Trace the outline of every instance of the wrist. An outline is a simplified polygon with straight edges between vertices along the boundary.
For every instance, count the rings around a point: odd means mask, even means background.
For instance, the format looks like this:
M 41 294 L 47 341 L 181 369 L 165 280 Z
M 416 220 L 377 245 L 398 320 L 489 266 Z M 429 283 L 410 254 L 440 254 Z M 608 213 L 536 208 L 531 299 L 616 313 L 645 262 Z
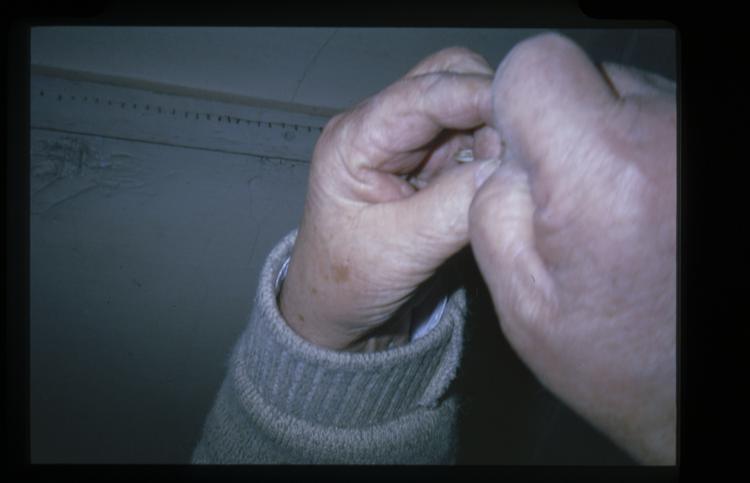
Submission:
M 319 313 L 322 307 L 331 308 L 332 302 L 322 295 L 323 287 L 313 281 L 309 281 L 304 278 L 305 274 L 294 262 L 294 255 L 284 265 L 280 271 L 277 282 L 277 299 L 280 313 L 287 325 L 300 337 L 318 347 L 337 351 L 360 352 L 366 352 L 374 347 L 375 335 L 369 336 L 364 331 L 358 332 L 346 328 L 337 323 L 332 316 Z
M 309 300 L 300 300 L 304 298 L 300 293 L 295 277 L 287 277 L 282 283 L 278 295 L 278 303 L 281 316 L 289 327 L 298 335 L 309 342 L 319 347 L 336 350 L 344 350 L 352 341 L 347 338 L 325 330 L 311 308 L 315 305 Z
M 347 333 L 342 330 L 336 330 L 334 325 L 325 320 L 314 316 L 312 308 L 306 309 L 310 304 L 297 305 L 298 299 L 292 295 L 296 292 L 284 283 L 279 296 L 279 307 L 282 317 L 286 323 L 297 335 L 318 347 L 337 351 L 356 352 L 372 352 L 384 350 L 406 344 L 409 340 L 410 312 L 406 311 L 400 311 L 381 326 L 368 332 L 358 333 Z
M 422 284 L 389 315 L 380 322 L 358 322 L 352 316 L 342 316 L 341 314 L 351 312 L 351 307 L 346 304 L 352 301 L 352 296 L 342 298 L 342 287 L 327 287 L 324 280 L 320 280 L 317 273 L 305 269 L 312 265 L 305 263 L 303 247 L 295 244 L 293 254 L 287 257 L 278 272 L 275 285 L 277 303 L 282 318 L 291 330 L 303 339 L 320 348 L 346 352 L 375 352 L 402 346 L 429 333 L 437 324 L 443 314 L 448 296 L 445 294 L 439 277 L 434 277 Z M 343 313 L 341 308 L 341 301 L 350 311 Z

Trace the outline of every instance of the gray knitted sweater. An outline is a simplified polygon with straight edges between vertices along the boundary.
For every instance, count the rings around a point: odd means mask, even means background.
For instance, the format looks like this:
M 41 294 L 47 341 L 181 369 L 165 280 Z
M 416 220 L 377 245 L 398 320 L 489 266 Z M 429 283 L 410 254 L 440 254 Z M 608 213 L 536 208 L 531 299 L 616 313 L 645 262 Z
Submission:
M 295 334 L 285 323 L 278 308 L 275 281 L 283 263 L 291 253 L 297 232 L 291 232 L 273 249 L 262 270 L 256 300 L 248 325 L 231 354 L 228 372 L 206 421 L 202 436 L 193 454 L 193 463 L 226 464 L 261 463 L 425 464 L 454 462 L 456 446 L 456 399 L 445 393 L 455 374 L 461 353 L 465 303 L 463 291 L 451 295 L 439 323 L 424 336 L 404 346 L 374 353 L 337 352 L 316 347 Z

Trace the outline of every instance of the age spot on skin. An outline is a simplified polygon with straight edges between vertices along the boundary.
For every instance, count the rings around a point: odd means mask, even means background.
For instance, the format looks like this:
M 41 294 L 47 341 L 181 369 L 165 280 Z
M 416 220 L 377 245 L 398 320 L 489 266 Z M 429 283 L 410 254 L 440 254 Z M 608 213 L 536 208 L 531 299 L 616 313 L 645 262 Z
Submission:
M 349 277 L 349 266 L 344 265 L 333 264 L 333 278 L 335 282 L 340 284 L 348 281 Z

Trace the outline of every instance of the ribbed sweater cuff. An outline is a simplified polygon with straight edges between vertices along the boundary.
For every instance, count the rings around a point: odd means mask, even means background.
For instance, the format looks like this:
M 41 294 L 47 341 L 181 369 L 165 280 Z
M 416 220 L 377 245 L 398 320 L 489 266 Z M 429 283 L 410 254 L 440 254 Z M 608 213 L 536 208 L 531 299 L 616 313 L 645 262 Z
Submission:
M 318 347 L 301 338 L 288 327 L 278 308 L 275 281 L 284 261 L 291 253 L 296 236 L 294 230 L 273 249 L 261 273 L 256 301 L 248 328 L 241 338 L 234 354 L 233 378 L 237 387 L 250 387 L 271 407 L 296 419 L 319 425 L 347 428 L 364 427 L 386 423 L 423 407 L 436 407 L 455 374 L 461 352 L 465 299 L 463 291 L 458 291 L 450 296 L 444 312 L 437 326 L 422 338 L 400 347 L 374 353 L 354 353 L 333 351 Z

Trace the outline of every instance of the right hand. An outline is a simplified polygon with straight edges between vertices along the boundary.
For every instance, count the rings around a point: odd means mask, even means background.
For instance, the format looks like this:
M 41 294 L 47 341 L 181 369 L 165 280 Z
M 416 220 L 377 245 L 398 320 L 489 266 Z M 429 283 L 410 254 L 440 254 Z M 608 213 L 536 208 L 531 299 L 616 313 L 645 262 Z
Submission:
M 576 45 L 559 35 L 547 34 L 523 42 L 514 48 L 498 68 L 493 86 L 493 118 L 486 121 L 498 131 L 505 145 L 502 164 L 477 193 L 470 210 L 470 240 L 481 271 L 490 290 L 503 329 L 511 344 L 544 384 L 643 463 L 675 464 L 676 362 L 676 108 L 674 84 L 662 78 L 620 66 L 606 64 L 600 72 Z

